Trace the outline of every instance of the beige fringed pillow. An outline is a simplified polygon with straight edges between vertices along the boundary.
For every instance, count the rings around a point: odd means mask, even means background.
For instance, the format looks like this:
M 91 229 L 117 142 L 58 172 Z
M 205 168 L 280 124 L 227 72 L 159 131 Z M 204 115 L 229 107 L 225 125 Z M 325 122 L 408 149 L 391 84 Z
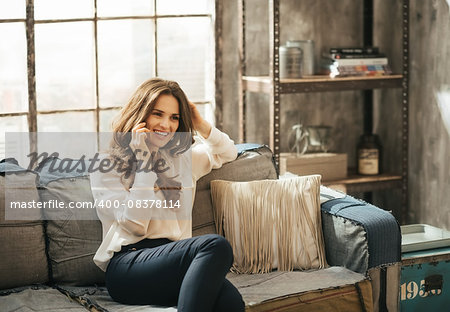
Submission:
M 236 182 L 217 180 L 211 182 L 211 191 L 215 213 L 215 220 L 218 233 L 225 236 L 232 246 L 234 255 L 234 262 L 232 270 L 239 273 L 264 273 L 276 268 L 282 271 L 318 269 L 326 266 L 321 220 L 320 205 L 320 175 L 312 175 L 279 180 L 266 180 L 246 182 Z

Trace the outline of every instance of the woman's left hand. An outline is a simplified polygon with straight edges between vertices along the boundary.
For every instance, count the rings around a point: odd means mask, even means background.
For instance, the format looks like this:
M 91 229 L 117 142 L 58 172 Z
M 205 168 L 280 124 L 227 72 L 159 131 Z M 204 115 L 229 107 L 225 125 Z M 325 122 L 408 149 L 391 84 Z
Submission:
M 210 124 L 205 120 L 203 118 L 197 108 L 195 104 L 189 101 L 188 102 L 191 110 L 191 114 L 193 126 L 195 130 L 201 134 L 204 138 L 208 138 L 212 128 Z

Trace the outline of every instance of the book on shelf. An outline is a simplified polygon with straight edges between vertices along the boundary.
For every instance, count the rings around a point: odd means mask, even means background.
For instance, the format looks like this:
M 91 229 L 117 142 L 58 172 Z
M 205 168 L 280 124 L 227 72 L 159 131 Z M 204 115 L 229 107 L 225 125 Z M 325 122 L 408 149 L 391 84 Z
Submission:
M 334 67 L 330 68 L 330 72 L 329 74 L 331 78 L 338 77 L 364 76 L 381 76 L 393 74 L 388 64 L 385 65 L 366 65 L 346 66 L 342 66 Z
M 361 58 L 341 59 L 331 59 L 334 65 L 339 66 L 346 66 L 367 65 L 387 65 L 389 60 L 385 57 L 380 57 L 378 58 Z
M 388 59 L 385 54 L 379 52 L 378 47 L 350 47 L 348 48 L 330 48 L 328 53 L 326 52 L 322 54 L 322 58 L 320 66 L 320 73 L 328 75 L 331 77 L 366 76 L 373 76 L 388 75 L 392 74 L 388 64 Z
M 387 56 L 383 53 L 379 53 L 361 54 L 354 54 L 336 53 L 332 53 L 324 52 L 322 55 L 323 57 L 337 60 L 340 59 L 352 59 L 371 58 L 384 58 Z
M 338 77 L 363 76 L 380 76 L 393 74 L 388 64 L 357 65 L 339 65 L 329 61 L 330 60 L 322 60 L 319 68 L 319 74 L 327 75 L 333 78 Z
M 367 46 L 365 47 L 333 47 L 329 49 L 329 53 L 332 54 L 338 53 L 341 54 L 357 54 L 355 55 L 362 54 L 376 54 L 380 53 L 378 47 L 372 46 Z

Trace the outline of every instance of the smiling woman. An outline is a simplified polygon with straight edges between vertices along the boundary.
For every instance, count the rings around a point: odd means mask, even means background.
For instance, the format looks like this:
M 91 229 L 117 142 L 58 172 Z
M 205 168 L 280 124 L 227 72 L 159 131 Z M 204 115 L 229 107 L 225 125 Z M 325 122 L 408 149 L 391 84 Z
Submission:
M 211 171 L 236 158 L 237 151 L 233 141 L 224 133 L 213 127 L 201 117 L 195 105 L 189 101 L 177 82 L 153 78 L 141 84 L 121 111 L 114 125 L 114 136 L 109 153 L 104 159 L 121 160 L 126 168 L 107 172 L 93 172 L 90 179 L 95 203 L 116 202 L 124 209 L 110 209 L 106 206 L 97 205 L 97 212 L 103 228 L 103 240 L 93 260 L 106 274 L 106 285 L 112 298 L 119 302 L 129 304 L 154 304 L 168 306 L 177 306 L 178 311 L 244 311 L 244 303 L 238 291 L 225 277 L 233 262 L 232 250 L 227 240 L 220 235 L 207 235 L 192 237 L 192 224 L 191 213 L 197 180 Z M 155 166 L 149 171 L 138 170 L 142 164 L 155 161 L 155 159 L 168 166 Z M 140 206 L 143 201 L 157 201 L 156 209 Z

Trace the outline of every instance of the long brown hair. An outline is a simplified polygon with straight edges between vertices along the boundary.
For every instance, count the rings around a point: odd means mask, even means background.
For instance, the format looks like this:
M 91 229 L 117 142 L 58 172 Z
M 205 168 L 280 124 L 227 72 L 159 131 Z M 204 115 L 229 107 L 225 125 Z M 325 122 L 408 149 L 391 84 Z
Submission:
M 162 149 L 168 150 L 171 155 L 175 156 L 188 150 L 192 142 L 193 132 L 193 127 L 190 107 L 187 98 L 185 94 L 177 82 L 166 80 L 159 78 L 151 78 L 141 84 L 136 90 L 113 123 L 113 139 L 111 143 L 110 156 L 115 160 L 119 160 L 122 164 L 122 182 L 127 189 L 133 185 L 136 159 L 134 154 L 129 145 L 131 138 L 131 131 L 137 124 L 146 120 L 153 110 L 160 95 L 164 94 L 174 96 L 178 101 L 180 117 L 179 121 L 179 125 L 176 132 L 182 132 L 191 134 L 189 135 L 175 135 L 171 141 L 166 144 Z

